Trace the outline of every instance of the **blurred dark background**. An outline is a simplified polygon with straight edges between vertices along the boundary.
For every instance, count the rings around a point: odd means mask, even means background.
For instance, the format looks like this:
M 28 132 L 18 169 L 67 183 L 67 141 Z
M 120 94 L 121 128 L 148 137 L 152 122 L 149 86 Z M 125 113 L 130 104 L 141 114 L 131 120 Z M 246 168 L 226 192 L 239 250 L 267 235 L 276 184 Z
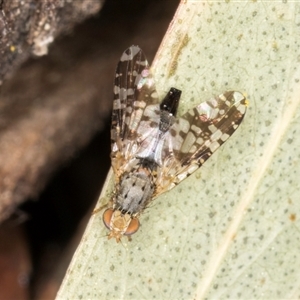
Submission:
M 63 7 L 59 8 L 60 18 L 52 19 L 52 27 L 59 23 L 62 29 L 50 46 L 47 55 L 39 57 L 32 55 L 40 49 L 33 51 L 28 39 L 24 39 L 24 32 L 6 49 L 8 53 L 3 64 L 3 83 L 0 96 L 0 161 L 1 190 L 0 198 L 2 217 L 2 225 L 0 229 L 0 299 L 54 299 L 67 267 L 79 241 L 98 197 L 110 166 L 110 117 L 113 83 L 115 67 L 122 52 L 129 46 L 133 44 L 139 45 L 143 49 L 151 63 L 180 1 L 170 0 L 161 1 L 151 0 L 109 0 L 100 5 L 98 13 L 74 14 L 72 18 L 61 18 Z M 13 20 L 16 16 L 4 12 L 6 1 L 2 1 L 0 19 L 0 31 L 2 27 L 2 39 L 14 39 Z M 50 2 L 43 8 L 46 16 L 52 16 L 49 10 L 57 11 L 56 2 Z M 32 18 L 36 10 L 32 4 L 29 9 Z M 70 16 L 72 10 L 68 7 Z

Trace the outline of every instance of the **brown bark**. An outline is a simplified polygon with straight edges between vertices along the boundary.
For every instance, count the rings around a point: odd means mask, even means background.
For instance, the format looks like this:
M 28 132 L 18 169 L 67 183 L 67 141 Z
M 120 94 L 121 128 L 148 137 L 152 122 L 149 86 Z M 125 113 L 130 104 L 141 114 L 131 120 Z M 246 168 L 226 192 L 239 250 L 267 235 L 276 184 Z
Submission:
M 10 80 L 1 87 L 0 103 L 0 221 L 7 217 L 21 201 L 38 193 L 57 164 L 62 161 L 74 151 L 72 144 L 76 139 L 77 147 L 84 145 L 88 138 L 98 125 L 87 126 L 89 115 L 96 114 L 97 108 L 89 104 L 89 99 L 95 97 L 97 93 L 97 87 L 89 87 L 88 78 L 80 81 L 74 86 L 74 75 L 67 72 L 55 70 L 48 65 L 46 59 L 43 64 L 30 64 L 24 67 Z M 1 0 L 0 5 L 0 84 L 15 72 L 21 63 L 33 55 L 42 55 L 47 53 L 49 44 L 59 35 L 64 32 L 68 32 L 78 23 L 89 16 L 98 12 L 101 6 L 101 1 L 93 1 L 89 0 L 73 1 L 45 0 L 41 1 L 29 0 L 22 1 L 16 0 Z M 75 67 L 74 72 L 82 72 L 82 68 L 88 68 L 90 61 L 85 64 Z M 77 118 L 75 128 L 69 130 L 73 125 L 74 118 Z M 80 125 L 82 134 L 78 141 L 78 132 Z
M 6 224 L 6 226 L 0 228 L 0 241 L 1 239 L 0 248 L 0 291 L 1 299 L 14 299 L 23 300 L 30 299 L 29 295 L 30 295 L 29 287 L 30 277 L 32 269 L 28 244 L 24 232 L 21 227 L 18 227 L 14 225 Z

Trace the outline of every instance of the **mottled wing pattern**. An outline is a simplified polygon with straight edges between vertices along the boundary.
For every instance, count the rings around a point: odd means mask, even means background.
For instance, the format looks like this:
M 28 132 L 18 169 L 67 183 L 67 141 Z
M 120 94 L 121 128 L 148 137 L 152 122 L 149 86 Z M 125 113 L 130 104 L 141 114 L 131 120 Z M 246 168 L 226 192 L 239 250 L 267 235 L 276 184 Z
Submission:
M 180 118 L 178 118 L 169 131 L 170 138 L 166 141 L 165 148 L 169 150 L 171 144 L 173 148 L 173 154 L 164 160 L 164 164 L 159 173 L 157 179 L 157 183 L 156 196 L 172 188 L 200 167 L 235 131 L 238 127 L 242 120 L 246 111 L 247 101 L 243 95 L 239 92 L 233 91 L 228 91 L 208 101 L 202 103 L 186 113 Z
M 118 177 L 122 172 L 122 166 L 137 152 L 137 144 L 141 138 L 140 129 L 138 133 L 139 125 L 147 122 L 149 117 L 145 114 L 145 110 L 150 106 L 159 102 L 153 78 L 149 69 L 149 65 L 143 51 L 137 46 L 133 45 L 124 51 L 117 66 L 115 81 L 111 131 L 111 149 L 112 165 Z

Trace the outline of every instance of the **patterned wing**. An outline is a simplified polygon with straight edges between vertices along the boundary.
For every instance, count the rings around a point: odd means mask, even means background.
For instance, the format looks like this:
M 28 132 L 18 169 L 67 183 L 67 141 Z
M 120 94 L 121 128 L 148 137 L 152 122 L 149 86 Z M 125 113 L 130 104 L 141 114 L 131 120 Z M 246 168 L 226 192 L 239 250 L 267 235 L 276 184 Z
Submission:
M 239 92 L 233 91 L 228 91 L 215 98 L 201 104 L 186 113 L 173 124 L 169 131 L 169 137 L 166 141 L 165 148 L 170 150 L 170 143 L 173 148 L 172 156 L 169 151 L 168 157 L 165 158 L 164 163 L 157 178 L 157 187 L 156 196 L 172 188 L 200 167 L 235 131 L 241 123 L 246 111 L 247 101 L 243 95 Z
M 137 131 L 141 123 L 149 122 L 147 114 L 144 113 L 146 108 L 159 102 L 153 78 L 149 69 L 149 65 L 143 51 L 137 46 L 133 45 L 124 51 L 117 66 L 115 80 L 111 132 L 111 151 L 112 165 L 118 177 L 122 172 L 122 166 L 135 154 L 137 146 L 137 141 L 141 139 L 141 133 Z

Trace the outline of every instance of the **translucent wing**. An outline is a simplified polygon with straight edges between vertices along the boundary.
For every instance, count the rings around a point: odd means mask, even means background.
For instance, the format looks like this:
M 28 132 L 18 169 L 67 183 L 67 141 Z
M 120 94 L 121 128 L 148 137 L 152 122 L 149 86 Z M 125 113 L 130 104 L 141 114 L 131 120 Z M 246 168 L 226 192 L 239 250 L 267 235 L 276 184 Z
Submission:
M 117 176 L 120 176 L 126 167 L 126 163 L 136 153 L 139 141 L 142 139 L 142 135 L 147 133 L 147 128 L 149 121 L 149 116 L 153 122 L 159 122 L 159 102 L 153 78 L 149 69 L 149 65 L 143 51 L 137 46 L 133 45 L 124 51 L 117 66 L 115 80 L 111 132 L 111 151 L 112 165 Z
M 169 130 L 169 135 L 165 140 L 164 148 L 166 152 L 163 166 L 159 170 L 156 183 L 157 187 L 155 195 L 156 196 L 172 188 L 200 167 L 235 131 L 238 127 L 242 120 L 246 111 L 247 101 L 243 95 L 239 92 L 233 91 L 228 91 L 215 98 L 201 104 L 186 113 L 173 124 Z

